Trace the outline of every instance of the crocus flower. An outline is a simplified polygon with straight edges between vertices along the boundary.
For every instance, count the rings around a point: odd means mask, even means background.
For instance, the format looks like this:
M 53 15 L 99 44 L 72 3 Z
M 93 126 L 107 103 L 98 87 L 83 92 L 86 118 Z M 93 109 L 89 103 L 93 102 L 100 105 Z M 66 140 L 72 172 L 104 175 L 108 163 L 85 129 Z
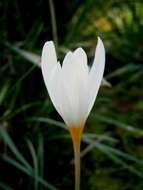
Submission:
M 57 58 L 54 43 L 51 41 L 46 42 L 43 48 L 41 62 L 43 78 L 52 102 L 57 111 L 61 116 L 66 124 L 71 134 L 74 146 L 75 154 L 75 164 L 79 166 L 76 167 L 76 190 L 79 189 L 79 174 L 80 170 L 79 165 L 80 142 L 81 136 L 85 123 L 90 112 L 93 106 L 101 83 L 103 76 L 104 69 L 105 63 L 105 53 L 104 46 L 101 39 L 98 37 L 97 47 L 96 48 L 94 60 L 91 68 L 88 67 L 87 61 L 87 57 L 85 52 L 82 48 L 78 48 L 74 51 L 69 51 L 64 58 L 62 66 L 61 65 Z

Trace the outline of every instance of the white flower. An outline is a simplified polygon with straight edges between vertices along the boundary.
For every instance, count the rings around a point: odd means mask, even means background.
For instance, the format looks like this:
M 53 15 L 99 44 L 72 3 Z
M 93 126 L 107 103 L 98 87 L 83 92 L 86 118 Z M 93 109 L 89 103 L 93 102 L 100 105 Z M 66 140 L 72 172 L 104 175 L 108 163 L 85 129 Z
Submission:
M 87 66 L 87 57 L 85 52 L 82 48 L 78 48 L 72 52 L 71 51 L 67 53 L 64 59 L 62 67 L 57 59 L 54 43 L 51 41 L 46 42 L 43 48 L 42 55 L 41 64 L 42 68 L 42 72 L 44 79 L 45 84 L 49 93 L 49 95 L 56 109 L 61 116 L 65 122 L 67 126 L 72 127 L 79 127 L 84 125 L 87 118 L 92 108 L 96 98 L 103 76 L 104 69 L 105 63 L 105 51 L 104 46 L 101 39 L 98 36 L 98 41 L 95 53 L 95 57 L 91 69 Z

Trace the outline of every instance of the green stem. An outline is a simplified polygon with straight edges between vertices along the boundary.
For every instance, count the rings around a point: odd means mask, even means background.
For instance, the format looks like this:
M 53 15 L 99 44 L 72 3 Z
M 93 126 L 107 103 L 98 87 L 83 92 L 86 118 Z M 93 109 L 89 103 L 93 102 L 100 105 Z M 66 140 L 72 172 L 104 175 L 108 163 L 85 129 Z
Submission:
M 80 138 L 78 142 L 73 141 L 74 152 L 74 156 L 75 170 L 75 190 L 80 190 L 80 143 L 81 145 Z
M 49 4 L 51 17 L 52 30 L 54 42 L 55 42 L 56 50 L 58 47 L 58 40 L 57 29 L 56 18 L 54 5 L 53 0 L 49 0 Z
M 80 152 L 81 138 L 84 127 L 84 125 L 80 125 L 79 127 L 71 126 L 70 125 L 69 129 L 72 139 L 74 151 L 74 155 L 75 169 L 75 190 L 80 190 Z

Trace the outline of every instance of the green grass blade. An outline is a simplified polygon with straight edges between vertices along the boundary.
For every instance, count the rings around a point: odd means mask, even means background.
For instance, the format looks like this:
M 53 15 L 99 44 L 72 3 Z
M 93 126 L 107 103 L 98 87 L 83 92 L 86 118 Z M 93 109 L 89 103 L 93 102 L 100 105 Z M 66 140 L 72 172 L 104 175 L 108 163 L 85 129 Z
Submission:
M 30 173 L 28 169 L 24 167 L 15 160 L 8 156 L 9 155 L 4 155 L 2 158 L 7 162 L 15 167 L 26 174 L 32 178 L 36 179 L 35 178 L 34 174 L 33 176 L 33 171 L 31 172 Z M 58 189 L 46 181 L 42 178 L 38 176 L 37 175 L 37 179 L 36 180 L 40 183 L 46 188 L 49 188 L 49 190 L 58 190 Z
M 143 130 L 136 128 L 135 128 L 132 126 L 124 123 L 117 120 L 111 119 L 113 118 L 107 117 L 102 115 L 102 116 L 98 114 L 92 114 L 93 119 L 94 118 L 96 118 L 96 120 L 98 120 L 107 124 L 112 124 L 117 127 L 121 128 L 128 131 L 129 132 L 130 132 L 136 135 L 143 136 Z
M 44 142 L 43 137 L 40 133 L 38 139 L 38 144 L 37 157 L 39 168 L 39 174 L 41 177 L 42 179 L 44 175 Z M 40 189 L 41 190 L 43 190 L 42 186 Z
M 25 167 L 30 171 L 32 171 L 32 169 L 30 165 L 29 164 L 22 155 L 19 151 L 10 137 L 6 131 L 1 125 L 0 127 L 0 134 L 2 137 L 5 143 L 7 144 L 11 151 L 18 160 L 23 164 L 24 164 Z
M 30 74 L 32 74 L 30 73 L 34 71 L 32 70 L 34 70 L 36 66 L 34 64 L 28 71 L 23 74 L 21 78 L 20 77 L 18 81 L 17 79 L 17 81 L 11 88 L 10 90 L 9 88 L 8 96 L 17 86 L 18 85 Z
M 122 151 L 121 151 L 118 149 L 113 148 L 109 146 L 105 145 L 102 144 L 102 146 L 108 150 L 112 153 L 117 155 L 118 156 L 122 157 L 122 158 L 127 160 L 132 161 L 142 166 L 143 166 L 143 160 L 139 159 L 135 158 L 137 157 L 132 156 L 129 154 L 125 153 Z
M 35 122 L 46 123 L 59 127 L 67 130 L 67 128 L 64 123 L 57 121 L 47 117 L 48 118 L 40 117 L 33 117 L 26 119 L 27 122 L 31 121 L 29 122 Z
M 29 140 L 27 140 L 27 142 L 30 152 L 32 156 L 34 168 L 33 170 L 34 174 L 35 178 L 34 176 L 35 182 L 34 187 L 35 185 L 35 190 L 38 190 L 38 180 L 37 182 L 38 176 L 38 171 L 39 173 L 38 168 L 38 162 L 35 150 L 33 145 L 31 141 Z
M 127 65 L 126 65 L 117 69 L 116 70 L 112 72 L 107 75 L 106 74 L 106 79 L 110 79 L 114 77 L 120 76 L 124 74 L 131 73 L 129 72 L 134 72 L 142 67 L 139 66 L 134 64 L 129 64 Z
M 16 160 L 12 158 L 5 154 L 2 156 L 2 158 L 3 160 L 14 166 L 18 169 L 27 174 L 28 175 L 32 175 L 32 170 L 31 172 L 20 163 Z
M 12 112 L 11 112 L 1 118 L 4 120 L 5 119 L 11 119 L 11 118 L 16 116 L 18 114 L 24 112 L 29 109 L 36 106 L 40 105 L 42 103 L 39 101 L 35 101 L 37 102 L 32 102 L 24 105 L 17 109 Z
M 0 181 L 0 188 L 2 188 L 4 190 L 15 190 L 6 184 Z
M 125 168 L 128 169 L 128 170 L 136 175 L 141 178 L 143 178 L 143 176 L 142 172 L 139 171 L 130 165 L 128 164 L 124 161 L 118 156 L 112 152 L 106 147 L 105 148 L 103 144 L 102 146 L 102 144 L 95 141 L 91 141 L 91 140 L 85 137 L 83 138 L 84 142 L 85 142 L 89 144 L 92 144 L 102 152 L 105 154 L 111 159 L 118 164 L 122 165 L 124 169 Z
M 15 52 L 26 60 L 32 63 L 36 66 L 40 67 L 40 55 L 34 53 L 26 50 L 21 49 L 15 45 L 12 45 L 8 43 L 6 43 L 6 46 L 10 48 L 11 50 Z

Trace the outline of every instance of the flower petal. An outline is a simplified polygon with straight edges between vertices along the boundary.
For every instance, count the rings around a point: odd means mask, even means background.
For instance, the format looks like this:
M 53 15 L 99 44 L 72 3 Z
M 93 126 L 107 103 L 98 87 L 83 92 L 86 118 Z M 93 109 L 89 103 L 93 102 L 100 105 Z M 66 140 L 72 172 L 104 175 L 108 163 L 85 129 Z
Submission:
M 45 84 L 52 102 L 54 106 L 60 115 L 62 115 L 61 106 L 60 98 L 59 94 L 58 90 L 59 91 L 61 84 L 60 86 L 61 80 L 61 66 L 59 62 L 57 62 L 57 60 L 55 48 L 54 43 L 51 41 L 49 41 L 44 44 L 44 46 L 42 52 L 41 64 L 42 72 Z
M 60 79 L 61 71 L 61 67 L 59 63 L 57 63 L 53 69 L 48 80 L 48 83 L 46 80 L 45 84 L 47 88 L 50 98 L 54 106 L 60 115 L 61 115 L 61 108 L 60 104 L 61 105 L 59 93 L 60 85 Z
M 53 68 L 54 68 L 57 63 L 57 59 L 54 43 L 51 41 L 49 41 L 45 43 L 42 51 L 41 64 L 42 72 L 44 79 L 45 83 L 47 84 L 49 80 L 49 78 Z
M 87 57 L 85 51 L 81 48 L 76 49 L 74 52 L 69 51 L 66 55 L 63 62 L 62 68 L 63 72 L 71 71 L 71 69 L 75 71 L 75 72 L 77 71 L 81 71 L 82 73 L 82 69 L 84 74 L 85 74 L 89 73 L 88 72 Z M 73 72 L 70 73 L 73 75 Z
M 68 108 L 69 106 L 70 111 L 69 113 L 72 118 L 72 125 L 79 126 L 83 121 L 85 117 L 85 113 L 86 113 L 88 108 L 86 104 L 87 102 L 87 86 L 88 74 L 87 57 L 83 49 L 81 48 L 77 48 L 73 53 L 71 52 L 68 53 L 65 57 L 62 68 L 63 78 L 63 82 L 65 90 L 66 91 L 69 103 Z
M 61 66 L 59 62 L 53 67 L 53 68 L 48 79 L 48 83 L 47 80 L 45 83 L 51 100 L 54 106 L 57 111 L 61 116 L 67 125 L 70 123 L 71 123 L 72 119 L 70 110 L 72 110 L 69 107 L 69 97 L 67 96 L 67 92 L 65 91 L 63 83 L 63 79 L 61 70 Z
M 98 36 L 98 41 L 95 53 L 95 56 L 93 64 L 89 74 L 89 103 L 87 115 L 89 114 L 93 106 L 99 89 L 103 76 L 104 69 L 105 65 L 105 51 L 104 46 L 102 41 Z

